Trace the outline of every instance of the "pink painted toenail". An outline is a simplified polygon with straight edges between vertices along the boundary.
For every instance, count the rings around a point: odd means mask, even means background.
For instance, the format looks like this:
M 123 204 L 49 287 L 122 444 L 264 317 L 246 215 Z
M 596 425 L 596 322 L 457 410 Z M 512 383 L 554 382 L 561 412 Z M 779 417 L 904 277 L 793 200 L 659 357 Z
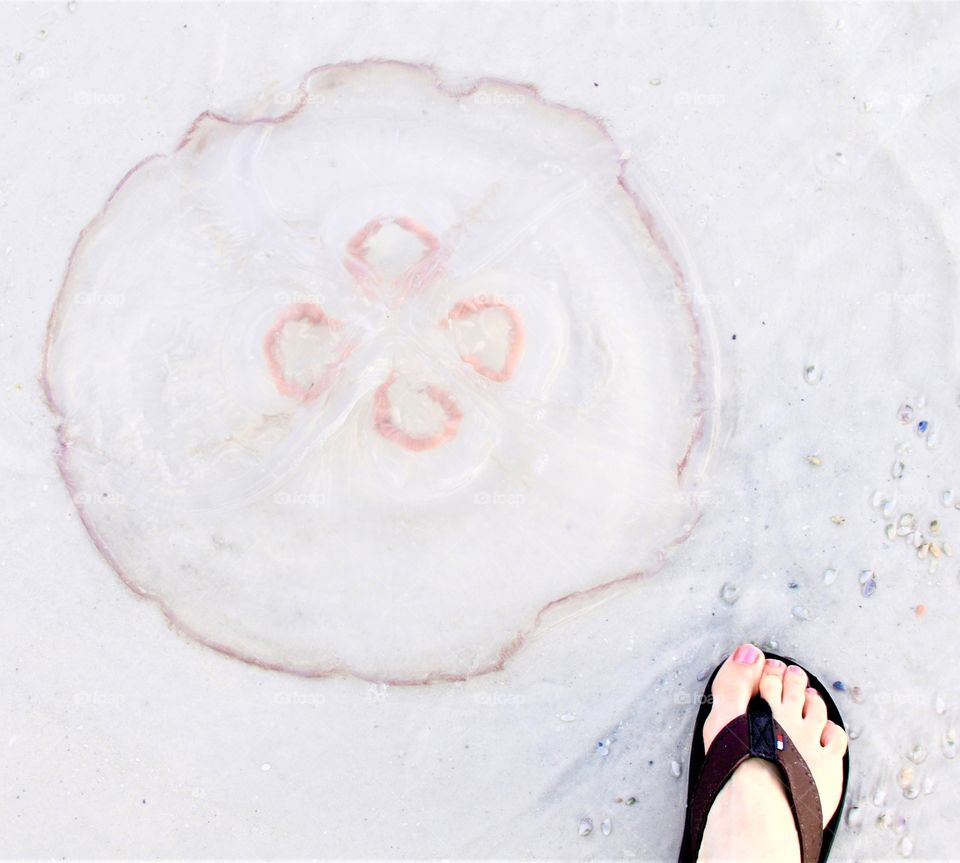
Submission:
M 777 670 L 783 667 L 783 663 L 779 660 L 775 659 L 767 659 L 765 663 L 765 667 L 770 671 Z
M 793 665 L 789 665 L 786 671 L 796 674 L 801 674 L 805 672 L 800 667 Z
M 735 662 L 748 665 L 753 664 L 759 655 L 759 650 L 751 644 L 743 644 L 735 652 L 733 657 Z

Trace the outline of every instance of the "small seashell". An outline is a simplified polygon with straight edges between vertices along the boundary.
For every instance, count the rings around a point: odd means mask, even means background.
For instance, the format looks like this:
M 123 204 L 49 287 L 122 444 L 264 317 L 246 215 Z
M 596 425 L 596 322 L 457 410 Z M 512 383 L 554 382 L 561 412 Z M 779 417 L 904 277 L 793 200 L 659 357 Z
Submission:
M 908 402 L 904 402 L 898 410 L 898 418 L 901 423 L 906 425 L 912 421 L 914 414 L 914 407 Z
M 725 604 L 732 606 L 737 602 L 740 596 L 739 588 L 733 582 L 727 582 L 723 584 L 720 593 L 720 597 Z
M 611 742 L 609 738 L 596 743 L 596 750 L 599 754 L 599 755 L 604 757 L 609 755 L 609 747 Z
M 837 575 L 837 570 L 829 568 L 824 571 L 823 576 L 823 581 L 825 585 L 829 585 L 833 584 L 836 579 Z
M 923 535 L 918 531 L 914 531 L 910 537 L 910 541 L 915 548 L 919 549 L 923 545 L 924 541 Z
M 877 586 L 877 582 L 875 577 L 874 577 L 867 580 L 862 586 L 862 595 L 869 598 L 876 592 Z
M 905 835 L 899 840 L 898 850 L 902 857 L 909 857 L 912 855 L 914 846 L 911 838 L 909 835 Z
M 948 507 L 953 505 L 955 501 L 954 492 L 951 490 L 945 490 L 942 494 L 941 498 L 943 506 Z
M 609 836 L 611 832 L 612 828 L 611 818 L 604 818 L 601 823 L 601 831 L 604 836 Z
M 858 827 L 862 824 L 864 815 L 862 807 L 855 805 L 853 805 L 848 808 L 846 819 L 848 826 L 854 828 Z
M 903 795 L 906 799 L 910 800 L 915 799 L 919 796 L 920 792 L 919 787 L 915 784 L 911 784 L 903 789 Z
M 938 558 L 930 558 L 928 566 L 928 574 L 933 574 L 937 571 L 939 562 Z
M 952 546 L 947 542 L 943 542 L 941 547 L 944 555 L 951 557 L 953 556 L 953 550 Z
M 861 687 L 857 686 L 853 686 L 850 691 L 851 696 L 852 700 L 856 703 L 863 703 L 865 697 Z
M 676 760 L 672 760 L 670 763 L 670 771 L 672 776 L 676 778 L 680 778 L 682 771 L 682 766 L 680 762 Z
M 591 834 L 593 830 L 593 823 L 592 819 L 588 817 L 585 817 L 580 819 L 578 827 L 578 832 L 581 837 L 585 837 Z
M 849 739 L 854 740 L 858 739 L 861 733 L 861 729 L 858 727 L 853 727 L 851 726 L 848 730 L 848 735 Z
M 804 369 L 804 378 L 808 384 L 815 385 L 819 383 L 822 379 L 822 371 L 814 364 L 808 364 Z
M 929 550 L 929 544 L 923 544 L 917 551 L 917 557 L 922 560 L 927 558 Z
M 906 817 L 902 815 L 897 815 L 893 824 L 893 831 L 899 836 L 905 832 L 907 825 L 907 821 Z
M 629 796 L 623 801 L 626 806 L 632 806 L 636 804 L 637 798 L 633 796 Z
M 576 714 L 571 712 L 560 714 L 559 719 L 564 722 L 572 722 L 576 720 Z
M 938 519 L 933 519 L 930 523 L 930 527 L 929 527 L 931 534 L 935 535 L 939 533 L 940 527 L 940 523 Z
M 935 789 L 936 782 L 933 776 L 926 776 L 921 785 L 921 792 L 925 795 L 931 795 Z
M 874 576 L 874 572 L 871 570 L 865 570 L 860 572 L 858 579 L 861 585 L 866 583 L 870 578 Z
M 927 435 L 926 442 L 928 449 L 932 449 L 936 447 L 939 441 L 939 435 L 937 431 L 932 431 Z
M 819 456 L 815 455 L 808 455 L 807 458 L 808 463 L 814 466 L 822 466 L 822 460 Z
M 911 527 L 915 526 L 915 517 L 913 513 L 908 512 L 901 515 L 897 522 L 898 527 Z
M 877 817 L 877 827 L 888 828 L 892 826 L 894 819 L 894 812 L 891 810 L 885 810 Z
M 888 500 L 883 503 L 881 510 L 882 514 L 885 518 L 889 518 L 893 514 L 896 505 L 894 500 Z
M 917 431 L 918 435 L 922 435 L 926 433 L 929 427 L 929 422 L 926 420 L 920 420 L 917 424 Z
M 874 792 L 872 800 L 874 806 L 879 807 L 885 803 L 887 794 L 887 789 L 882 785 L 878 785 Z
M 901 768 L 897 776 L 898 783 L 901 789 L 906 789 L 913 783 L 915 774 L 913 768 L 906 765 L 905 767 Z
M 792 615 L 797 619 L 803 621 L 808 621 L 812 619 L 812 616 L 808 609 L 802 606 L 794 606 L 791 610 Z
M 935 542 L 930 542 L 929 545 L 929 553 L 935 558 L 939 558 L 941 555 L 941 546 Z
M 897 534 L 897 530 L 895 525 L 889 522 L 885 527 L 885 534 L 888 540 L 892 541 L 895 540 Z
M 913 527 L 910 525 L 906 525 L 898 527 L 896 532 L 899 537 L 905 537 L 913 531 Z
M 847 687 L 842 681 L 837 680 L 832 683 L 832 688 L 838 691 L 846 691 Z
M 913 746 L 908 756 L 913 763 L 918 764 L 922 763 L 927 758 L 927 752 L 925 748 L 922 744 L 919 743 Z
M 957 735 L 955 729 L 951 728 L 944 733 L 942 740 L 942 750 L 944 757 L 951 760 L 956 757 L 957 751 Z
M 779 649 L 779 644 L 776 638 L 771 637 L 767 639 L 763 645 L 764 649 L 768 650 L 775 651 Z
M 846 517 L 842 515 L 833 515 L 830 520 L 836 525 L 841 526 L 846 523 Z
M 941 695 L 937 695 L 935 699 L 934 704 L 935 711 L 937 715 L 944 715 L 946 708 L 945 700 Z
M 884 493 L 880 490 L 876 490 L 873 494 L 871 500 L 871 505 L 875 508 L 880 507 L 883 503 L 885 499 Z
M 902 478 L 906 466 L 902 460 L 898 459 L 893 464 L 891 470 L 891 474 L 894 479 L 898 479 Z

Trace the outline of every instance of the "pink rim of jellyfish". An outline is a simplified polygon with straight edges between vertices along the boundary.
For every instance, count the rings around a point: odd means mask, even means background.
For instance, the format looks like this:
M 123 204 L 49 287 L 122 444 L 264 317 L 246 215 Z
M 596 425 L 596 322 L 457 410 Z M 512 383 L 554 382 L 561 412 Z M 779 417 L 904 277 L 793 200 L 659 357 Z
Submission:
M 358 288 L 370 298 L 395 308 L 415 291 L 424 289 L 438 276 L 441 242 L 435 234 L 408 216 L 374 218 L 347 242 L 344 264 Z M 321 305 L 302 303 L 289 306 L 281 311 L 265 336 L 264 352 L 270 374 L 278 391 L 283 395 L 305 402 L 312 401 L 331 388 L 336 379 L 340 363 L 352 351 L 353 346 L 341 351 L 339 359 L 326 365 L 320 378 L 304 387 L 285 372 L 282 354 L 282 333 L 289 324 L 305 321 L 314 326 L 325 326 L 334 331 L 341 329 L 342 323 L 328 316 Z M 410 451 L 419 452 L 439 447 L 457 436 L 463 416 L 455 398 L 436 384 L 428 383 L 422 387 L 423 394 L 442 409 L 445 419 L 438 431 L 431 435 L 412 435 L 395 422 L 389 391 L 400 374 L 393 369 L 374 395 L 374 428 L 381 436 Z M 440 325 L 449 328 L 453 321 L 464 319 L 489 309 L 498 309 L 508 316 L 509 342 L 504 363 L 500 369 L 490 368 L 474 355 L 460 355 L 477 373 L 499 383 L 505 382 L 512 377 L 523 353 L 524 331 L 519 312 L 505 300 L 478 297 L 456 303 Z M 418 260 L 394 278 L 376 272 L 367 260 L 369 240 L 387 224 L 393 224 L 415 237 L 425 249 Z M 398 290 L 386 298 L 380 290 L 392 285 Z
M 500 299 L 483 297 L 480 297 L 457 303 L 451 310 L 442 325 L 449 326 L 454 320 L 462 320 L 489 309 L 498 309 L 507 315 L 510 333 L 508 351 L 501 369 L 493 369 L 486 365 L 475 355 L 461 355 L 462 359 L 471 366 L 481 375 L 497 382 L 503 382 L 512 378 L 523 352 L 525 336 L 522 320 L 517 310 L 511 305 Z
M 335 368 L 328 363 L 320 380 L 312 382 L 308 387 L 287 376 L 283 363 L 281 342 L 283 330 L 290 324 L 305 321 L 314 326 L 325 326 L 334 331 L 338 330 L 343 326 L 340 322 L 329 318 L 320 305 L 302 303 L 292 305 L 283 310 L 269 330 L 264 340 L 264 351 L 271 376 L 278 391 L 283 395 L 305 402 L 314 400 L 329 388 L 335 377 Z
M 70 444 L 64 420 L 57 427 L 57 466 L 91 540 L 124 585 L 136 595 L 155 604 L 173 628 L 184 637 L 228 657 L 265 670 L 309 678 L 350 677 L 372 683 L 400 686 L 419 686 L 464 681 L 503 670 L 552 611 L 578 600 L 591 599 L 615 588 L 655 576 L 663 567 L 671 551 L 689 539 L 702 516 L 699 512 L 661 552 L 658 563 L 649 569 L 630 572 L 596 585 L 555 598 L 541 607 L 498 651 L 495 659 L 469 672 L 432 671 L 416 677 L 395 677 L 368 674 L 341 663 L 307 668 L 267 660 L 233 646 L 215 641 L 180 620 L 174 610 L 160 597 L 145 590 L 125 571 L 99 532 L 80 496 L 68 464 Z M 201 128 L 210 121 L 238 127 L 281 124 L 294 118 L 308 103 L 307 82 L 317 74 L 376 65 L 423 72 L 430 77 L 435 90 L 458 101 L 469 99 L 486 85 L 513 89 L 542 106 L 591 122 L 606 140 L 613 140 L 604 122 L 590 113 L 544 98 L 534 84 L 522 84 L 492 77 L 478 78 L 468 89 L 455 90 L 445 84 L 431 65 L 376 59 L 362 61 L 320 65 L 307 72 L 298 87 L 295 105 L 284 114 L 243 120 L 207 110 L 197 116 L 173 152 L 186 148 Z M 691 299 L 684 270 L 653 215 L 626 180 L 627 159 L 622 158 L 617 183 L 634 205 L 651 239 L 669 267 L 675 289 L 685 301 L 678 308 L 686 313 L 692 336 L 692 368 L 699 409 L 696 414 L 688 443 L 676 466 L 676 478 L 681 482 L 690 464 L 695 448 L 705 440 L 707 381 L 705 369 L 705 338 Z M 142 159 L 121 178 L 100 210 L 81 231 L 72 248 L 63 279 L 47 326 L 41 383 L 49 409 L 62 420 L 66 418 L 52 391 L 49 363 L 60 308 L 66 302 L 68 287 L 80 246 L 104 218 L 117 195 L 135 173 L 154 160 L 168 157 L 158 152 Z
M 374 400 L 375 405 L 374 428 L 383 437 L 411 451 L 423 451 L 435 448 L 453 439 L 457 434 L 463 415 L 455 399 L 448 392 L 433 384 L 426 384 L 424 388 L 425 395 L 443 410 L 446 418 L 440 430 L 433 435 L 425 436 L 412 435 L 396 424 L 393 419 L 389 391 L 398 376 L 395 370 L 375 393 Z
M 440 262 L 440 242 L 434 233 L 409 217 L 396 216 L 373 219 L 353 236 L 347 245 L 348 255 L 344 263 L 354 278 L 358 287 L 369 297 L 379 299 L 392 307 L 402 304 L 411 293 L 420 288 L 430 279 Z M 425 250 L 416 262 L 396 279 L 398 291 L 394 297 L 384 297 L 379 291 L 390 278 L 375 273 L 367 258 L 369 251 L 367 242 L 390 223 L 417 238 Z

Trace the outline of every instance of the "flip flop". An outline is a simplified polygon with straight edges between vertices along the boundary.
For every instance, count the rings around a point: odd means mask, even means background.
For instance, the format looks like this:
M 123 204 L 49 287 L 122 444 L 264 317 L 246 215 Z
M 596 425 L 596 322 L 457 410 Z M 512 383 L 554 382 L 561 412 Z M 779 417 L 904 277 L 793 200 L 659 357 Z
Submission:
M 824 829 L 819 794 L 806 763 L 782 727 L 773 718 L 769 705 L 757 695 L 752 698 L 745 713 L 734 719 L 720 731 L 705 755 L 702 732 L 705 720 L 712 706 L 712 685 L 721 666 L 719 664 L 708 680 L 695 725 L 690 761 L 685 825 L 679 860 L 683 863 L 692 863 L 697 859 L 709 810 L 717 794 L 738 766 L 749 757 L 760 757 L 776 765 L 783 781 L 800 840 L 802 863 L 823 863 L 828 857 L 841 817 L 849 776 L 849 750 L 843 755 L 843 780 L 840 800 L 833 816 Z M 807 670 L 810 687 L 815 688 L 825 702 L 829 719 L 844 729 L 841 713 L 826 686 Z M 796 660 L 767 652 L 766 657 L 802 667 Z

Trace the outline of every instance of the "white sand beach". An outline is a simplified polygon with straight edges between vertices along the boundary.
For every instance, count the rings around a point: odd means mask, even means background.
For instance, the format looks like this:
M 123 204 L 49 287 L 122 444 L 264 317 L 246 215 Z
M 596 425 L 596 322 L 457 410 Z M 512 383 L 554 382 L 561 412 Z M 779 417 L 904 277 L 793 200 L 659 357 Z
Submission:
M 687 760 L 699 692 L 711 669 L 742 640 L 793 657 L 831 686 L 851 737 L 851 776 L 844 817 L 831 860 L 956 859 L 960 666 L 960 357 L 956 260 L 960 251 L 960 14 L 949 4 L 99 4 L 86 2 L 0 6 L 1 92 L 8 122 L 0 139 L 0 856 L 12 858 L 677 859 L 687 784 Z M 493 323 L 503 341 L 503 368 L 490 345 L 455 343 L 480 381 L 435 402 L 424 429 L 401 429 L 378 386 L 388 368 L 365 341 L 339 403 L 349 447 L 335 441 L 314 461 L 307 446 L 272 461 L 278 425 L 241 440 L 226 406 L 204 429 L 238 445 L 215 457 L 203 455 L 197 486 L 244 505 L 217 512 L 191 485 L 190 508 L 157 494 L 159 453 L 169 479 L 179 466 L 171 460 L 194 418 L 182 405 L 209 383 L 186 379 L 177 398 L 151 390 L 149 357 L 170 309 L 185 320 L 219 320 L 221 308 L 180 280 L 163 294 L 162 285 L 197 270 L 156 252 L 209 210 L 184 204 L 199 176 L 237 178 L 250 142 L 228 122 L 173 156 L 202 112 L 244 123 L 266 112 L 279 116 L 309 69 L 383 59 L 417 108 L 439 184 L 479 180 L 503 164 L 503 189 L 525 189 L 510 171 L 523 164 L 516 142 L 553 149 L 572 177 L 614 187 L 622 158 L 624 188 L 651 218 L 625 217 L 619 196 L 578 199 L 580 207 L 544 216 L 539 242 L 568 249 L 572 291 L 545 298 L 557 276 L 528 254 L 517 315 Z M 470 105 L 517 113 L 500 162 L 463 156 L 474 139 L 459 118 Z M 229 385 L 267 393 L 253 412 L 311 417 L 312 389 L 282 372 Z M 310 173 L 263 183 L 286 224 L 312 237 Z M 441 295 L 452 321 L 513 308 L 490 280 Z M 339 78 L 318 96 L 312 159 L 327 158 L 336 111 L 356 110 Z M 66 286 L 75 309 L 47 334 L 80 231 L 106 211 L 80 258 L 91 262 L 89 281 Z M 363 222 L 359 203 L 324 209 L 315 231 L 347 242 Z M 130 208 L 104 208 L 118 182 L 153 153 Z M 612 364 L 599 370 L 569 322 L 590 318 Z M 308 329 L 327 320 L 298 297 L 295 277 L 286 319 Z M 611 294 L 631 265 L 643 274 L 643 296 Z M 211 184 L 210 210 L 252 218 Z M 304 153 L 303 138 L 275 134 L 277 152 Z M 438 214 L 427 181 L 409 206 Z M 453 345 L 436 335 L 417 343 L 417 358 Z M 293 426 L 289 441 L 317 440 L 314 420 Z M 371 169 L 371 207 L 393 200 Z M 280 266 L 250 251 L 257 279 Z M 121 243 L 130 267 L 100 252 Z M 269 463 L 271 483 L 246 480 Z

